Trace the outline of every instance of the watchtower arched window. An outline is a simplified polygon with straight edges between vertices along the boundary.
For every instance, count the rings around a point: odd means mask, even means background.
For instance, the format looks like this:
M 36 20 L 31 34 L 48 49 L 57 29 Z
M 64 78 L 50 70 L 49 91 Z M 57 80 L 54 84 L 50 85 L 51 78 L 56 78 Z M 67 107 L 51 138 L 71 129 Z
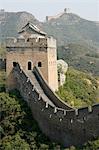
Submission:
M 32 70 L 32 62 L 30 60 L 28 63 L 28 70 Z
M 42 67 L 42 63 L 40 62 L 38 62 L 38 67 Z

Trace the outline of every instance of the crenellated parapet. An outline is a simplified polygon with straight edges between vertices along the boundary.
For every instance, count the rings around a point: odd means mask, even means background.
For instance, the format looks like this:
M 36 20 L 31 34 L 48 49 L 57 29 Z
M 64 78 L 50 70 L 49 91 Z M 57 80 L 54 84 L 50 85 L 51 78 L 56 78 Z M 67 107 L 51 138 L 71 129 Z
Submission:
M 15 38 L 11 39 L 8 39 L 6 43 L 6 47 L 8 48 L 12 48 L 10 47 L 15 48 L 41 48 L 39 47 L 43 48 L 41 47 L 47 48 L 47 39 L 46 38 L 42 39 L 44 38 L 35 39 L 37 38 L 30 38 L 26 39 L 22 38 L 13 39 Z
M 58 104 L 57 102 L 56 105 L 52 106 L 54 105 L 49 105 L 51 104 L 47 101 L 43 99 L 42 95 L 38 90 L 36 86 L 32 84 L 30 79 L 28 77 L 20 67 L 17 63 L 17 67 L 15 67 L 13 71 L 15 78 L 17 78 L 18 82 L 20 82 L 20 84 L 24 84 L 26 85 L 25 87 L 27 90 L 27 94 L 29 94 L 30 96 L 31 93 L 35 95 L 36 95 L 36 97 L 39 102 L 42 101 L 44 102 L 44 107 L 47 108 L 53 107 L 53 114 L 57 114 L 58 117 L 58 114 L 61 114 L 62 118 L 65 116 L 69 116 L 67 117 L 69 118 L 73 117 L 72 118 L 78 117 L 77 118 L 87 117 L 89 115 L 97 115 L 98 118 L 99 112 L 99 104 L 96 104 L 92 106 L 80 108 L 78 109 L 74 109 L 66 104 L 64 105 L 67 105 L 66 108 L 62 108 L 57 106 Z M 50 98 L 48 94 L 47 96 L 51 99 L 51 96 Z M 58 97 L 57 96 L 57 101 L 58 101 Z M 52 93 L 53 95 L 56 93 Z M 55 98 L 56 96 L 55 94 L 55 97 L 52 98 Z M 53 102 L 55 102 L 54 100 Z
M 8 51 L 9 51 L 13 50 L 11 49 L 12 47 L 14 51 L 15 50 L 17 50 L 19 48 L 25 48 L 23 49 L 29 48 L 33 49 L 34 48 L 39 48 L 41 50 L 46 50 L 47 51 L 48 46 L 49 48 L 53 47 L 51 48 L 56 48 L 56 40 L 51 37 L 47 37 L 41 38 L 40 37 L 36 38 L 31 38 L 31 37 L 27 39 L 23 38 L 8 38 L 6 41 L 6 47 Z M 45 49 L 42 49 L 43 48 Z
M 18 64 L 17 68 L 14 69 L 14 75 L 17 79 L 18 81 L 18 83 L 20 79 L 21 82 L 20 83 L 23 84 L 27 85 L 25 87 L 27 90 L 27 94 L 30 94 L 28 95 L 32 94 L 36 95 L 37 101 L 39 102 L 43 101 L 42 104 L 45 104 L 43 106 L 48 109 L 48 108 L 52 107 L 53 109 L 53 114 L 57 114 L 57 117 L 59 114 L 62 118 L 66 117 L 74 119 L 72 118 L 78 118 L 87 117 L 89 115 L 97 115 L 98 118 L 99 112 L 99 104 L 96 104 L 92 106 L 82 108 L 76 109 L 74 109 L 68 106 L 69 107 L 64 108 L 64 109 L 57 106 L 54 106 L 54 107 L 50 105 L 48 101 L 45 100 L 47 99 L 44 100 L 41 94 L 35 86 L 36 85 L 33 85 L 28 77 L 20 67 Z M 58 98 L 57 99 L 58 101 Z

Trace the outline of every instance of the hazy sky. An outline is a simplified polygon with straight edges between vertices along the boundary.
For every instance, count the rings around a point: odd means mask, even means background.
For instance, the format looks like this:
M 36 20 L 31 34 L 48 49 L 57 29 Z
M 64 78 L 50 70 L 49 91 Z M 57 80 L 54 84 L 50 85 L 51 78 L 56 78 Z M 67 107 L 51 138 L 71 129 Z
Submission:
M 5 9 L 7 11 L 27 11 L 33 14 L 36 18 L 40 20 L 44 20 L 47 15 L 54 15 L 58 13 L 63 11 L 65 7 L 70 9 L 70 12 L 75 13 L 84 18 L 90 20 L 99 21 L 99 0 L 0 0 L 0 9 Z

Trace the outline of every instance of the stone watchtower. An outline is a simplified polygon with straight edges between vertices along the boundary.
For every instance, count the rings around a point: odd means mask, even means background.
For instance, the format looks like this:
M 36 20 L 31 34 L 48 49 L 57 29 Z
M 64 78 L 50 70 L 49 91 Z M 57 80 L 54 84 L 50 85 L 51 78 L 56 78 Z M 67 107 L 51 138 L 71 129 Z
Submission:
M 19 36 L 16 40 L 16 38 L 8 38 L 7 41 L 6 45 L 7 51 L 6 59 L 7 63 L 6 65 L 7 77 L 7 89 L 9 90 L 15 88 L 16 84 L 15 80 L 13 77 L 12 71 L 14 62 L 18 62 L 22 68 L 27 74 L 31 71 L 32 71 L 34 66 L 40 67 L 39 68 L 44 78 L 52 89 L 54 91 L 58 89 L 58 85 L 57 68 L 57 59 L 56 44 L 56 40 L 51 37 L 47 37 L 46 33 L 43 32 L 38 29 L 37 27 L 30 23 L 28 23 L 25 27 L 24 26 L 20 32 L 19 31 Z

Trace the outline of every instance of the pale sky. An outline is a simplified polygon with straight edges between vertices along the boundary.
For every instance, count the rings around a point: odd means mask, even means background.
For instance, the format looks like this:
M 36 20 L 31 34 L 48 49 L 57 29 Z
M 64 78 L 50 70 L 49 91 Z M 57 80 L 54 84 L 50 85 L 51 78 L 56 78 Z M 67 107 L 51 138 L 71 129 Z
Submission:
M 0 9 L 5 9 L 5 11 L 16 11 L 14 12 L 21 11 L 27 11 L 31 13 L 38 19 L 42 21 L 44 21 L 46 16 L 54 15 L 59 13 L 63 11 L 65 7 L 70 9 L 70 12 L 77 14 L 81 17 L 86 19 L 95 21 L 99 21 L 99 0 L 0 0 Z

